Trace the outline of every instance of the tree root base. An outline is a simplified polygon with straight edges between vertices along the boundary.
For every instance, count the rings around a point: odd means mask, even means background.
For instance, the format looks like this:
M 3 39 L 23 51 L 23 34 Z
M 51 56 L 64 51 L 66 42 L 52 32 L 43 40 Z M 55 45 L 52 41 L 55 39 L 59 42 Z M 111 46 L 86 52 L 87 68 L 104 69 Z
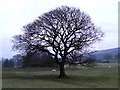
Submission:
M 66 78 L 69 77 L 65 74 L 66 75 L 62 75 L 60 74 L 58 78 Z

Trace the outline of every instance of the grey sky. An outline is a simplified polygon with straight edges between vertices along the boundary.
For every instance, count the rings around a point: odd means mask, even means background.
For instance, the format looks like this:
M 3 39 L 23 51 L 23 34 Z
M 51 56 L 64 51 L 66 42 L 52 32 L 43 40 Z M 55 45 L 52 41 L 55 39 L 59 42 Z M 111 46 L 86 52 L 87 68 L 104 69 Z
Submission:
M 16 53 L 17 52 L 13 52 L 11 48 L 12 45 L 11 40 L 14 35 L 22 33 L 21 30 L 22 26 L 27 24 L 27 23 L 31 22 L 39 16 L 45 12 L 47 12 L 50 10 L 63 5 L 72 6 L 79 8 L 83 11 L 87 12 L 91 17 L 96 26 L 101 27 L 102 31 L 105 32 L 105 35 L 102 42 L 94 44 L 95 48 L 95 50 L 100 50 L 105 49 L 114 48 L 118 47 L 118 0 L 0 0 L 0 21 L 1 19 L 0 26 L 0 49 L 1 53 L 0 57 L 10 58 L 10 57 Z

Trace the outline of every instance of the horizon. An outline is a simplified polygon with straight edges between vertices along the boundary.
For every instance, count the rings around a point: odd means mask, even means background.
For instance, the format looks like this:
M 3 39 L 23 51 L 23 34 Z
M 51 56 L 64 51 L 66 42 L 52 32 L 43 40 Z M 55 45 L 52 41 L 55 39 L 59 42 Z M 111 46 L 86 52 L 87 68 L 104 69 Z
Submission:
M 99 51 L 110 50 L 115 49 L 119 49 L 120 47 L 115 47 L 111 48 L 103 49 L 93 50 L 98 52 Z M 2 58 L 5 59 L 11 59 L 14 55 L 19 54 L 21 53 L 16 53 L 16 51 L 14 52 L 13 50 L 14 53 L 15 54 L 9 57 L 1 57 L 0 60 L 0 62 Z M 91 50 L 91 52 L 92 52 L 92 51 Z

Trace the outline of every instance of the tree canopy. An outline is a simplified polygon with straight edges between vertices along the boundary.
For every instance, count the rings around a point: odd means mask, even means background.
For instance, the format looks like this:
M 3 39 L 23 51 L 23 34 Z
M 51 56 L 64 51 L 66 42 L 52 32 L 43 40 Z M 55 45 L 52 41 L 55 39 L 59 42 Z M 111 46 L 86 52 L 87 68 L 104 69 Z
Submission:
M 37 19 L 30 23 L 24 26 L 23 27 L 23 34 L 14 36 L 14 44 L 13 48 L 17 50 L 19 50 L 27 54 L 29 53 L 33 53 L 32 54 L 39 51 L 46 52 L 54 57 L 55 62 L 60 65 L 60 76 L 65 76 L 64 69 L 64 64 L 67 62 L 71 63 L 71 60 L 76 60 L 74 59 L 69 59 L 68 57 L 74 58 L 72 57 L 75 56 L 76 53 L 83 53 L 86 48 L 87 48 L 97 41 L 101 40 L 101 37 L 103 37 L 103 32 L 99 29 L 101 28 L 96 27 L 93 22 L 92 22 L 90 17 L 87 13 L 80 11 L 80 9 L 74 7 L 62 6 L 43 14 L 37 18 Z M 59 59 L 60 58 L 62 59 Z

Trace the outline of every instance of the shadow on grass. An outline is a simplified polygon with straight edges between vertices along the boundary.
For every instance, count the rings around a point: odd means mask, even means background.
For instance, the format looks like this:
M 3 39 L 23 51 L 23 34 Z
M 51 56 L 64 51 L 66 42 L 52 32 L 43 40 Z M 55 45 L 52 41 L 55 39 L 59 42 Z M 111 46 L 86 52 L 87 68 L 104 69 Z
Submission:
M 56 82 L 65 83 L 66 84 L 77 85 L 77 86 L 81 84 L 82 85 L 84 83 L 91 83 L 100 82 L 98 81 L 103 82 L 110 80 L 109 79 L 109 77 L 105 76 L 91 76 L 85 75 L 87 76 L 75 75 L 68 75 L 68 77 L 66 78 L 58 78 L 58 75 L 57 74 L 53 74 L 39 75 L 28 75 L 30 74 L 26 75 L 21 75 L 15 74 L 12 74 L 8 75 L 3 75 L 3 80 L 6 79 L 10 79 L 25 80 L 43 80 L 47 82 L 47 81 Z

